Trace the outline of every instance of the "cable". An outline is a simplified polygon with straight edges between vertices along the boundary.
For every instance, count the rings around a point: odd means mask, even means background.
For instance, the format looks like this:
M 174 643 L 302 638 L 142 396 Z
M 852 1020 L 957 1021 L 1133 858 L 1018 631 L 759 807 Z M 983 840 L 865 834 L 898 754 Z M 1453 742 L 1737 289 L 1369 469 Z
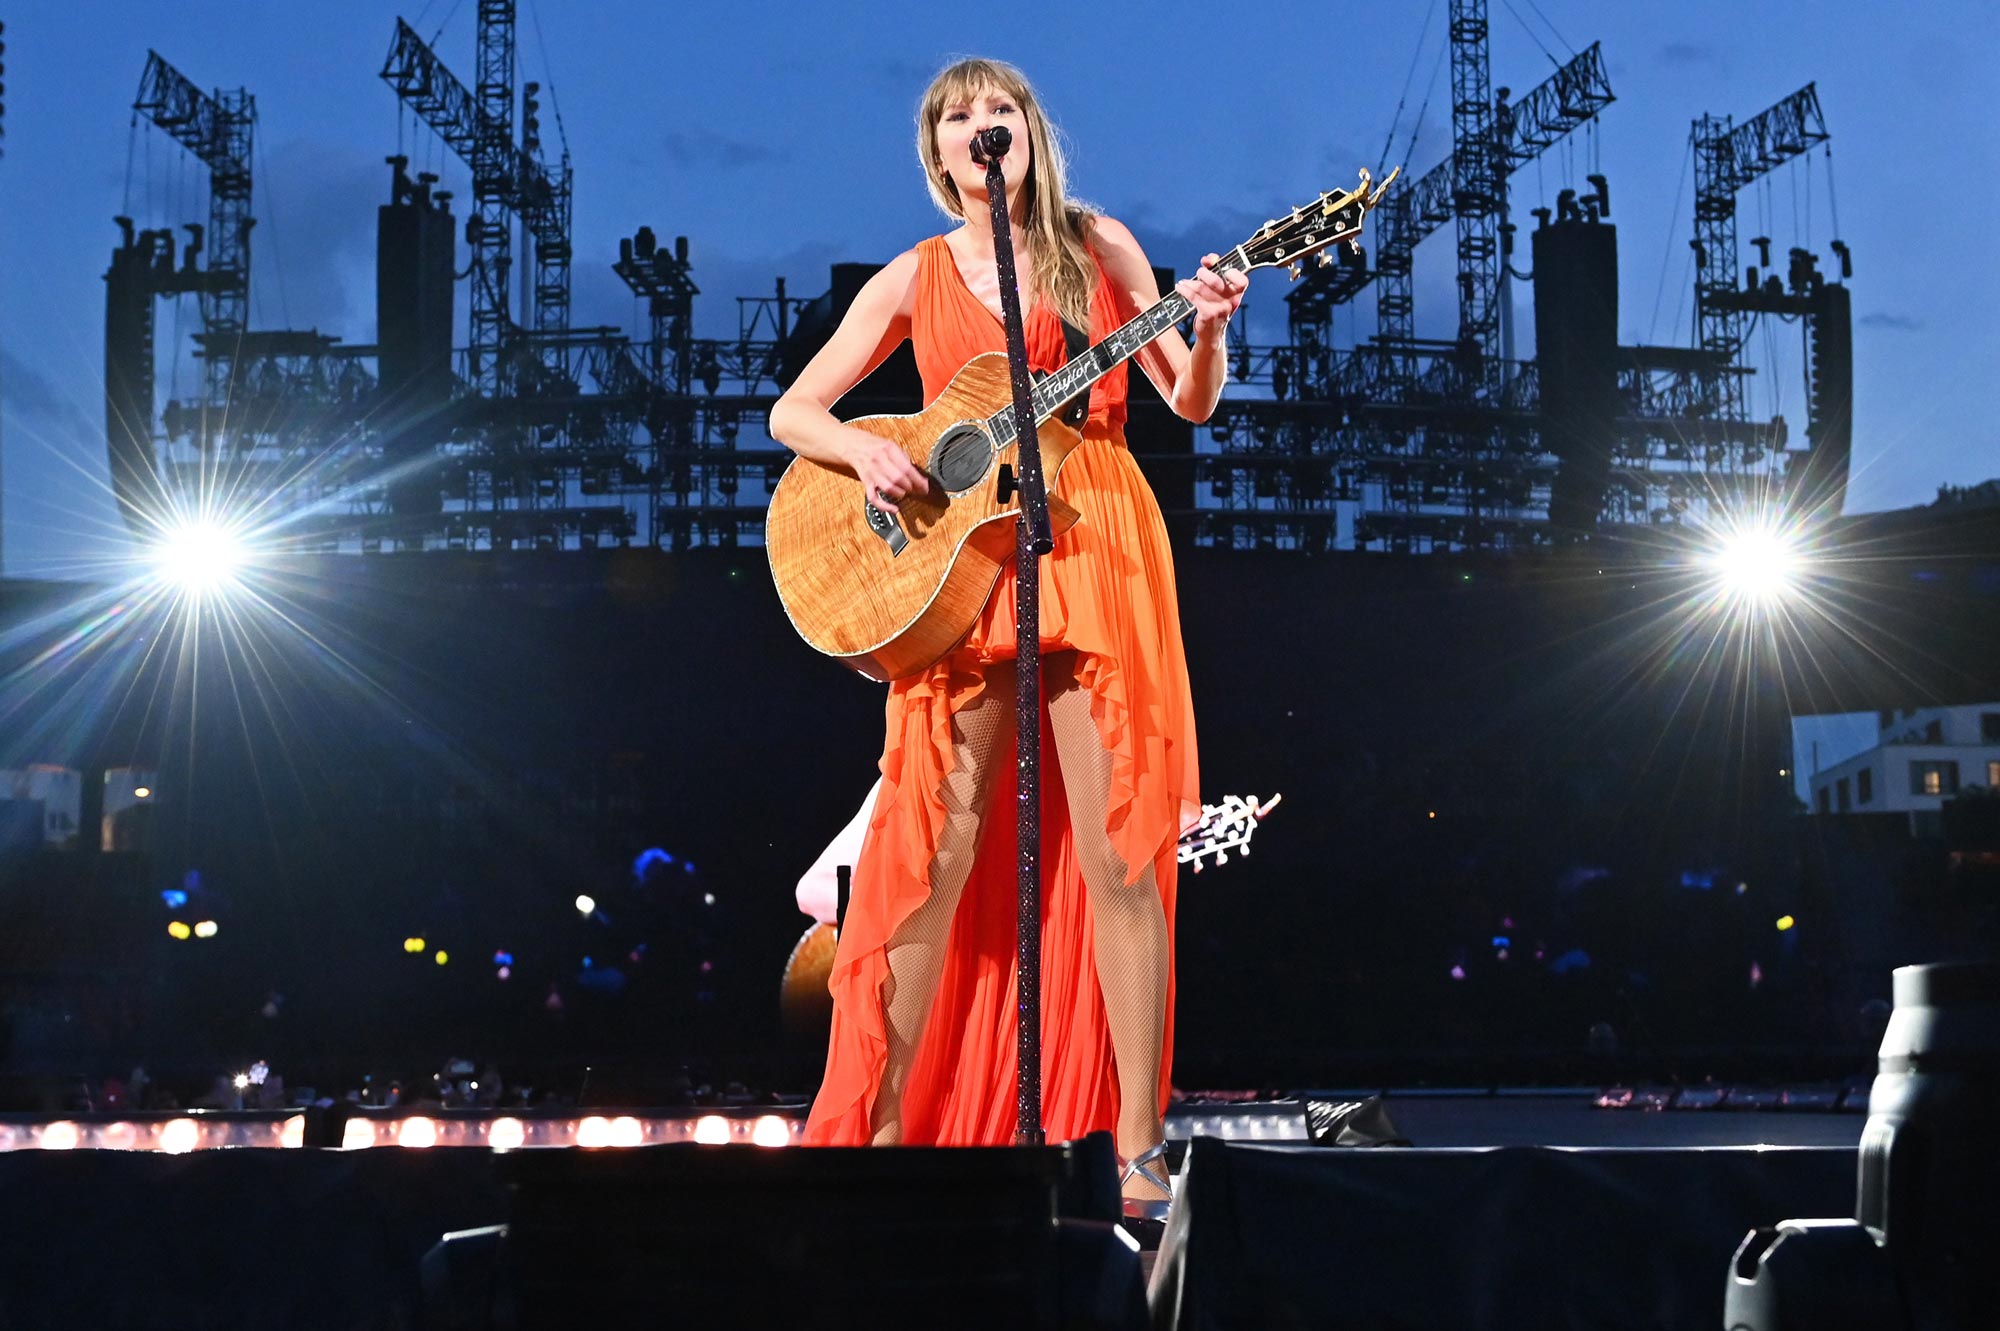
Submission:
M 454 0 L 451 6 L 430 39 L 428 44 L 435 45 L 459 8 L 461 0 Z
M 128 217 L 132 216 L 131 199 L 134 161 L 138 131 L 138 113 L 134 109 L 128 129 L 128 148 L 122 197 L 121 214 Z
M 1553 53 L 1514 7 L 1511 0 L 1502 0 L 1503 4 L 1552 65 L 1560 66 Z
M 1385 173 L 1395 134 L 1406 104 L 1407 96 L 1436 7 L 1436 0 L 1432 0 L 1427 9 L 1418 42 L 1413 50 L 1412 57 L 1385 142 L 1376 170 L 1377 178 Z
M 1431 98 L 1436 86 L 1438 76 L 1444 66 L 1444 60 L 1449 48 L 1448 43 L 1441 47 L 1426 90 L 1425 96 L 1411 130 L 1411 137 L 1406 147 L 1404 159 L 1407 163 L 1413 157 L 1416 145 Z
M 1529 7 L 1543 22 L 1561 45 L 1573 56 L 1577 54 L 1576 49 L 1567 40 L 1561 32 L 1533 0 L 1525 0 Z
M 268 157 L 261 137 L 254 141 L 253 151 L 258 165 L 257 174 L 265 180 L 265 210 L 268 218 L 267 225 L 271 235 L 271 244 L 266 248 L 271 255 L 277 278 L 281 324 L 288 329 L 292 326 L 289 314 L 287 281 L 282 258 L 283 253 L 275 204 L 275 192 L 272 188 Z
M 1692 154 L 1693 136 L 1690 134 L 1684 154 L 1672 215 L 1675 220 L 1669 231 L 1663 256 L 1655 302 L 1648 326 L 1647 341 L 1652 342 L 1656 331 L 1658 316 L 1665 289 L 1665 280 L 1681 213 L 1681 201 L 1684 196 L 1689 176 L 1689 162 Z
M 538 47 L 540 51 L 545 81 L 548 89 L 551 107 L 557 124 L 559 138 L 565 158 L 569 156 L 569 147 L 552 70 L 552 66 L 539 18 L 538 6 L 531 0 L 528 7 L 532 23 L 535 29 Z

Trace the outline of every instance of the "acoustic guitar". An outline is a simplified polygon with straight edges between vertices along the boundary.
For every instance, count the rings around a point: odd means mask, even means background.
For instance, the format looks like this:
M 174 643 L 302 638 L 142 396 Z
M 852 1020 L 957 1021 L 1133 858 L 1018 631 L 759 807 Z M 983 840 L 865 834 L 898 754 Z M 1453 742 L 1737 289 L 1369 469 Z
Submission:
M 833 925 L 816 921 L 805 930 L 785 964 L 780 991 L 780 1022 L 786 1034 L 794 1039 L 824 1041 L 833 1011 L 829 983 L 839 935 Z M 1226 796 L 1220 804 L 1204 804 L 1201 820 L 1177 839 L 1177 861 L 1200 873 L 1206 861 L 1225 864 L 1231 852 L 1247 858 L 1251 839 L 1261 821 L 1282 801 L 1279 794 L 1264 802 L 1255 797 Z
M 881 682 L 922 671 L 954 648 L 974 625 L 1004 565 L 1013 558 L 1018 497 L 1015 481 L 1018 446 L 1007 357 L 989 352 L 967 363 L 931 405 L 918 414 L 859 417 L 848 424 L 896 443 L 931 480 L 927 493 L 908 495 L 888 514 L 869 503 L 857 478 L 840 469 L 799 457 L 790 463 L 773 490 L 766 520 L 766 547 L 778 593 L 792 624 L 810 646 Z M 1060 414 L 1098 380 L 1194 312 L 1191 303 L 1176 290 L 1058 370 L 1042 378 L 1033 390 L 1032 407 L 1048 484 L 1051 527 L 1058 535 L 1076 522 L 1078 511 L 1060 498 L 1059 471 L 1082 437 Z M 1217 272 L 1242 271 L 1284 265 L 1298 278 L 1308 256 L 1330 264 L 1332 245 L 1357 241 L 1366 213 L 1378 204 L 1396 172 L 1377 185 L 1363 169 L 1358 188 L 1326 195 L 1266 224 L 1220 260 Z

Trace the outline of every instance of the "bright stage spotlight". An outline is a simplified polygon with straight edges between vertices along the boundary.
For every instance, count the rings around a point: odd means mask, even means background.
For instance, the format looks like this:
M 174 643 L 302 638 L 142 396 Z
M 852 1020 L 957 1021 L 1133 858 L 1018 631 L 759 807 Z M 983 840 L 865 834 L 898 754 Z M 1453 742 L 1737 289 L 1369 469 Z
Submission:
M 1763 604 L 1782 600 L 1796 591 L 1805 563 L 1798 541 L 1790 534 L 1772 525 L 1741 528 L 1723 535 L 1717 548 L 1704 561 L 1725 593 L 1740 600 Z
M 247 561 L 247 550 L 239 532 L 214 521 L 189 521 L 165 530 L 149 555 L 160 580 L 193 597 L 224 591 L 235 584 Z

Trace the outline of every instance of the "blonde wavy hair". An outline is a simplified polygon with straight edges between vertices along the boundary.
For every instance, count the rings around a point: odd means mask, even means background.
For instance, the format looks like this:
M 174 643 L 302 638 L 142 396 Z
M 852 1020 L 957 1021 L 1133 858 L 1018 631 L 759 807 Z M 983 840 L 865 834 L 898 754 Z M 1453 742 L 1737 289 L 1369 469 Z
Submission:
M 1099 281 L 1099 271 L 1087 243 L 1094 210 L 1066 196 L 1066 162 L 1057 135 L 1042 112 L 1031 86 L 1019 69 L 1005 62 L 969 57 L 948 65 L 936 76 L 921 99 L 916 117 L 918 154 L 932 199 L 947 216 L 968 221 L 957 187 L 941 167 L 937 126 L 945 108 L 993 89 L 1014 100 L 1024 119 L 1031 149 L 1031 170 L 1022 190 L 1025 240 L 1036 296 L 1049 302 L 1064 320 L 1086 332 L 1090 327 L 1089 300 Z

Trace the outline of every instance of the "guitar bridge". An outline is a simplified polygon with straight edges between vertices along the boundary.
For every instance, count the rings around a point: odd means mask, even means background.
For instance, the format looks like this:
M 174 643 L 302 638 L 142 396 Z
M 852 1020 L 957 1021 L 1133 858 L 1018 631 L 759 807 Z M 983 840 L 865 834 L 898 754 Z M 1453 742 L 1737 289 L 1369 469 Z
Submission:
M 864 499 L 865 517 L 870 530 L 887 544 L 892 558 L 900 554 L 909 545 L 909 539 L 896 516 L 884 512 Z

